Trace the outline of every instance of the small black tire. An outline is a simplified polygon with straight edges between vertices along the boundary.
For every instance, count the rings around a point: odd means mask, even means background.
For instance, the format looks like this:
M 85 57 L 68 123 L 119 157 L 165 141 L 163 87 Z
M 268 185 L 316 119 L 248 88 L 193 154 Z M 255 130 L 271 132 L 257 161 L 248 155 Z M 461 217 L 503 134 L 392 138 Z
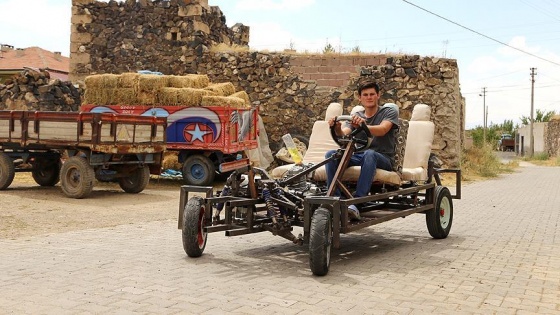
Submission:
M 148 166 L 143 166 L 145 167 L 140 167 L 136 169 L 132 172 L 130 176 L 124 177 L 119 178 L 119 185 L 124 192 L 134 194 L 142 192 L 145 189 L 149 182 L 150 178 L 150 171 Z
M 13 181 L 15 174 L 15 167 L 11 158 L 6 154 L 2 152 L 0 152 L 0 190 L 5 190 Z
M 48 161 L 47 163 L 38 165 L 39 169 L 32 170 L 32 176 L 36 183 L 41 186 L 55 186 L 59 182 L 60 178 L 60 164 L 58 160 L 53 161 Z
M 443 239 L 448 236 L 452 225 L 453 217 L 453 207 L 451 194 L 448 188 L 443 186 L 436 186 L 434 190 L 434 208 L 426 212 L 426 222 L 429 233 L 434 239 Z
M 313 214 L 311 221 L 309 245 L 309 262 L 312 273 L 317 276 L 323 276 L 327 274 L 329 270 L 332 240 L 332 218 L 329 210 L 324 208 L 317 208 Z
M 64 194 L 68 197 L 77 199 L 81 199 L 87 197 L 93 189 L 95 175 L 92 167 L 85 158 L 77 156 L 73 156 L 63 163 L 60 173 L 61 173 L 61 187 Z
M 189 185 L 202 186 L 207 186 L 212 184 L 214 180 L 215 176 L 216 170 L 213 163 L 209 158 L 203 155 L 197 154 L 188 157 L 183 164 L 182 170 L 182 174 L 185 184 Z
M 185 206 L 183 213 L 182 241 L 185 252 L 189 257 L 200 257 L 205 249 L 208 233 L 204 231 L 205 223 L 206 222 L 205 215 L 206 208 L 201 197 L 197 196 L 190 198 Z

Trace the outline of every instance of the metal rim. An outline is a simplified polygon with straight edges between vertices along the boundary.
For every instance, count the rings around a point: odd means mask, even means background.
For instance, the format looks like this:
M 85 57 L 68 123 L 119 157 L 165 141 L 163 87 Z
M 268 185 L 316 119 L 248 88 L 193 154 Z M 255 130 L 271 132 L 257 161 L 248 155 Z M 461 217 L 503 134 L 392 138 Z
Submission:
M 81 182 L 81 174 L 80 170 L 76 167 L 72 167 L 70 168 L 69 168 L 65 175 L 67 180 L 66 182 L 70 187 L 75 188 L 79 187 L 79 186 Z
M 441 200 L 438 211 L 440 224 L 442 228 L 446 229 L 450 222 L 451 214 L 451 204 L 449 198 L 445 195 Z
M 191 175 L 196 179 L 198 180 L 202 179 L 206 176 L 204 168 L 199 164 L 195 164 L 191 166 L 190 171 Z
M 198 246 L 200 249 L 204 248 L 207 236 L 207 232 L 204 232 L 205 212 L 205 207 L 201 205 L 199 213 L 198 222 L 197 224 L 198 226 L 197 240 Z

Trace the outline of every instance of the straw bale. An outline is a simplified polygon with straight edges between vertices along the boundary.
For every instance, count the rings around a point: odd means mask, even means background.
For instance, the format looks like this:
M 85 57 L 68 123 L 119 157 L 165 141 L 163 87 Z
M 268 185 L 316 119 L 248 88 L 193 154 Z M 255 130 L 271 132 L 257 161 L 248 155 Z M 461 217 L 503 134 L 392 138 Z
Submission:
M 182 88 L 177 90 L 177 101 L 178 105 L 194 107 L 195 106 L 201 106 L 202 100 L 203 97 L 212 95 L 212 92 L 202 89 L 186 88 Z
M 115 94 L 113 99 L 113 103 L 117 105 L 137 104 L 137 98 L 136 96 L 137 94 L 134 88 L 118 88 L 116 89 L 115 90 Z
M 144 105 L 154 105 L 158 104 L 157 102 L 158 98 L 158 94 L 156 93 L 152 93 L 140 91 L 141 92 L 137 92 L 137 95 L 138 103 Z
M 251 103 L 249 96 L 245 91 L 240 91 L 235 93 L 234 93 L 229 96 L 233 97 L 237 97 L 243 99 L 247 105 L 250 105 Z
M 209 86 L 210 82 L 209 78 L 207 75 L 193 74 L 188 74 L 185 76 L 189 78 L 192 80 L 193 86 L 191 87 L 196 88 L 205 88 Z
M 227 107 L 238 108 L 244 108 L 246 107 L 245 102 L 243 99 L 237 97 L 233 97 L 229 96 L 230 97 L 222 96 L 203 96 L 201 105 L 206 107 L 213 106 Z
M 106 88 L 117 88 L 118 83 L 119 75 L 113 74 L 104 74 L 102 75 L 103 83 L 103 87 Z
M 164 105 L 177 105 L 177 97 L 179 88 L 167 87 L 163 87 L 160 91 L 158 95 L 158 99 L 161 104 Z
M 178 161 L 178 152 L 176 151 L 166 151 L 165 153 L 164 151 L 164 156 L 162 166 L 163 169 L 170 169 L 179 170 L 179 172 L 182 168 L 182 164 Z
M 160 75 L 146 74 L 148 75 L 140 75 L 138 81 L 138 90 L 141 92 L 157 92 L 162 88 L 167 86 L 168 76 Z
M 84 97 L 84 104 L 101 105 L 110 105 L 112 101 L 114 94 L 114 89 L 108 89 L 104 88 L 96 89 L 90 89 L 85 90 Z
M 235 86 L 230 82 L 227 82 L 223 83 L 218 83 L 212 84 L 205 88 L 206 89 L 215 92 L 220 96 L 229 96 L 234 93 L 235 93 Z
M 118 83 L 117 87 L 122 88 L 137 88 L 138 86 L 139 76 L 141 76 L 137 73 L 124 73 L 119 76 Z
M 95 89 L 102 88 L 103 86 L 103 79 L 102 75 L 89 75 L 84 79 L 85 87 L 86 85 L 86 90 L 89 89 Z

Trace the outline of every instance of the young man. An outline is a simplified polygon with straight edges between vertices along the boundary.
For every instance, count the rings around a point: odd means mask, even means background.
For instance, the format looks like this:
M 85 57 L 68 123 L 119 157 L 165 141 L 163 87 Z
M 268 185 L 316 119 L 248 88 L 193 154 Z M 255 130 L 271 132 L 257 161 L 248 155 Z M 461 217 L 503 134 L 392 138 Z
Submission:
M 357 112 L 352 116 L 352 120 L 343 125 L 337 121 L 335 126 L 335 117 L 329 119 L 329 125 L 335 127 L 335 132 L 339 135 L 347 135 L 355 128 L 359 126 L 364 122 L 367 124 L 370 132 L 373 137 L 373 141 L 368 149 L 362 152 L 353 153 L 348 166 L 361 166 L 361 170 L 354 195 L 354 197 L 360 197 L 367 196 L 371 188 L 372 181 L 378 168 L 391 171 L 394 162 L 395 146 L 395 133 L 398 127 L 398 113 L 392 107 L 380 107 L 378 102 L 380 97 L 378 84 L 374 82 L 366 82 L 358 86 L 359 101 L 365 110 Z M 334 177 L 339 161 L 333 160 L 326 164 L 327 182 L 329 188 Z M 354 205 L 349 205 L 349 210 L 350 219 L 361 220 L 359 209 Z M 325 155 L 327 159 L 337 151 L 332 150 Z

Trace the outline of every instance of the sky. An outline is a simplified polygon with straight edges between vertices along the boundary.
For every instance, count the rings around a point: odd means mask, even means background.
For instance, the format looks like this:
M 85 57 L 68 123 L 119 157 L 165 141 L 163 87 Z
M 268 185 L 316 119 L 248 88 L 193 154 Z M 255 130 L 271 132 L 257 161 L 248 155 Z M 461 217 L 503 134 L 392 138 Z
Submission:
M 321 52 L 328 43 L 341 52 L 349 52 L 357 46 L 362 53 L 413 54 L 428 57 L 439 57 L 457 59 L 461 92 L 466 101 L 466 129 L 483 125 L 484 103 L 488 112 L 488 124 L 499 124 L 508 119 L 519 125 L 521 116 L 529 117 L 531 112 L 531 68 L 535 68 L 534 97 L 534 110 L 560 112 L 560 97 L 557 92 L 560 88 L 560 1 L 548 0 L 344 0 L 208 0 L 211 6 L 220 6 L 229 27 L 239 22 L 250 27 L 250 49 L 264 51 L 280 51 L 291 48 L 301 52 Z M 0 0 L 0 43 L 22 48 L 37 46 L 69 56 L 71 0 Z M 486 97 L 480 96 L 486 87 Z

